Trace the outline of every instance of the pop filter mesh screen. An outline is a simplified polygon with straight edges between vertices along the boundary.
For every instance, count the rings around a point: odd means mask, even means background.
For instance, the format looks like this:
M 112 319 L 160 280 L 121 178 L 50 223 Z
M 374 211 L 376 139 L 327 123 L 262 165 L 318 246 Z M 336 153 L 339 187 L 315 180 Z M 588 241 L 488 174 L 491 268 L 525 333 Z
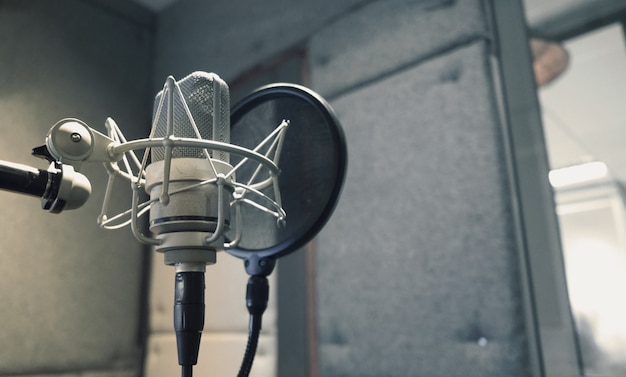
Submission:
M 286 212 L 286 226 L 277 227 L 275 218 L 262 213 L 257 209 L 246 206 L 242 215 L 244 232 L 239 248 L 254 250 L 268 249 L 284 243 L 290 244 L 309 237 L 311 232 L 316 233 L 333 207 L 338 194 L 338 187 L 343 183 L 343 173 L 345 168 L 344 141 L 337 133 L 337 125 L 333 119 L 329 119 L 327 111 L 302 98 L 285 95 L 256 102 L 255 104 L 233 114 L 231 134 L 232 143 L 252 149 L 268 135 L 284 120 L 288 120 L 290 124 L 287 130 L 278 165 L 281 171 L 278 179 L 283 208 Z M 256 164 L 248 164 L 245 168 L 237 172 L 237 181 L 245 183 L 256 168 Z M 271 187 L 263 191 L 273 198 Z M 232 156 L 233 166 L 241 159 Z

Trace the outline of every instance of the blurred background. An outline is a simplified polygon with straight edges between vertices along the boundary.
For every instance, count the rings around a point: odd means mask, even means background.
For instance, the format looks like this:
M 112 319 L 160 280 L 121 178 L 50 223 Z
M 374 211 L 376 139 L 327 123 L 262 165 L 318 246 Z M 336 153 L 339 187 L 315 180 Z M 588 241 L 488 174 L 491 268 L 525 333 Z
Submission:
M 266 83 L 289 82 L 309 86 L 330 102 L 345 130 L 349 153 L 348 175 L 337 210 L 321 234 L 302 250 L 282 259 L 271 279 L 271 295 L 252 376 L 302 377 L 491 376 L 626 376 L 626 305 L 621 298 L 626 285 L 626 243 L 623 183 L 626 179 L 624 139 L 626 72 L 625 28 L 626 0 L 343 0 L 304 1 L 150 0 L 0 0 L 0 159 L 45 168 L 48 164 L 29 155 L 32 148 L 41 145 L 49 128 L 63 117 L 79 118 L 104 134 L 104 119 L 113 117 L 128 139 L 145 138 L 150 129 L 153 99 L 169 74 L 179 79 L 196 70 L 218 73 L 230 86 L 232 104 Z M 0 191 L 0 275 L 0 376 L 157 377 L 179 375 L 172 321 L 173 269 L 163 264 L 162 256 L 139 244 L 128 229 L 107 232 L 96 226 L 107 176 L 100 164 L 87 164 L 81 169 L 93 185 L 93 196 L 83 208 L 54 215 L 41 211 L 38 200 Z M 240 260 L 220 253 L 217 264 L 206 268 L 207 317 L 196 375 L 235 376 L 245 349 L 248 321 L 245 300 L 246 273 Z M 131 189 L 121 184 L 114 197 L 115 210 L 129 207 Z

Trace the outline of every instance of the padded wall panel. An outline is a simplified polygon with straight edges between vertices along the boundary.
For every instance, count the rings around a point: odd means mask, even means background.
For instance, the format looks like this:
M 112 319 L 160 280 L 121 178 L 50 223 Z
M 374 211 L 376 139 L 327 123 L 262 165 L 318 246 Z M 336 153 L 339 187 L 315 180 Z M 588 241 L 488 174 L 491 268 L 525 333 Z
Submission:
M 345 93 L 332 102 L 346 131 L 350 163 L 345 189 L 336 212 L 317 241 L 317 286 L 320 375 L 373 377 L 410 376 L 528 376 L 528 357 L 522 305 L 522 297 L 505 159 L 489 69 L 489 53 L 485 40 L 477 39 L 432 56 L 424 62 Z M 331 71 L 322 66 L 326 81 L 341 80 L 343 70 Z M 436 36 L 438 28 L 428 31 Z M 365 32 L 357 27 L 352 33 Z
M 140 374 L 141 364 L 140 314 L 144 251 L 128 230 L 105 232 L 96 225 L 107 175 L 100 163 L 84 164 L 83 171 L 93 185 L 93 194 L 84 208 L 55 215 L 42 211 L 38 199 L 0 191 L 1 212 L 0 217 L 0 273 L 4 281 L 0 286 L 0 375 L 128 376 Z M 63 117 L 78 117 L 103 133 L 106 116 L 114 117 L 129 139 L 147 134 L 152 99 L 149 75 L 146 70 L 151 58 L 151 36 L 148 28 L 84 1 L 0 1 L 0 122 L 0 158 L 47 169 L 47 163 L 29 155 L 31 148 L 43 144 L 48 129 Z M 125 191 L 112 198 L 118 204 L 128 201 L 130 188 L 124 183 Z
M 420 1 L 394 0 L 392 1 L 374 1 L 361 8 L 346 14 L 321 30 L 311 40 L 312 79 L 316 90 L 326 96 L 334 96 L 382 76 L 388 75 L 421 61 L 455 48 L 460 44 L 470 43 L 477 38 L 486 37 L 489 32 L 485 15 L 483 1 L 477 0 L 452 1 L 444 0 Z

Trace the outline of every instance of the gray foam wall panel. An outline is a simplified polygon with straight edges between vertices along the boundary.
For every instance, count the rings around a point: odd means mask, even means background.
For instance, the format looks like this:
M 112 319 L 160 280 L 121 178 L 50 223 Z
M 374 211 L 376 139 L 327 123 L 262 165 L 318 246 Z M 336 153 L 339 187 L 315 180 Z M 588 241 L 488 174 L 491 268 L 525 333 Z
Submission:
M 382 76 L 393 74 L 397 71 L 457 47 L 461 44 L 470 43 L 477 38 L 483 38 L 489 35 L 483 2 L 478 0 L 454 1 L 439 0 L 431 1 L 416 1 L 395 0 L 391 1 L 373 1 L 359 9 L 344 15 L 334 22 L 327 25 L 311 39 L 312 80 L 316 90 L 326 96 L 332 97 Z
M 435 2 L 394 2 L 395 12 L 378 1 L 361 11 L 369 14 L 389 10 L 382 34 L 397 35 L 395 46 L 375 42 L 379 25 L 358 22 L 360 15 L 342 20 L 312 40 L 312 56 L 326 58 L 313 61 L 314 88 L 331 94 L 333 106 L 345 129 L 349 152 L 349 170 L 339 207 L 317 240 L 317 301 L 320 375 L 373 377 L 410 376 L 527 376 L 529 372 L 520 275 L 505 153 L 491 76 L 489 43 L 482 33 L 486 30 L 482 6 L 480 2 L 439 2 L 448 5 L 430 11 L 416 6 Z M 340 35 L 348 41 L 353 34 L 372 37 L 338 48 L 330 35 Z M 430 25 L 419 33 L 418 20 Z

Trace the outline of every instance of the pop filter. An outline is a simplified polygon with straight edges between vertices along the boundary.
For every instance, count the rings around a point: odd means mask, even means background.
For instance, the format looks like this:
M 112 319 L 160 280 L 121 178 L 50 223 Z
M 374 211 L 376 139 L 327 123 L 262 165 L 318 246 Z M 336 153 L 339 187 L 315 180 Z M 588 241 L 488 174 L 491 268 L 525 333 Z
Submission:
M 265 215 L 252 206 L 243 206 L 241 217 L 243 233 L 236 247 L 225 250 L 230 254 L 243 259 L 256 258 L 277 258 L 292 252 L 305 245 L 322 229 L 334 210 L 344 182 L 347 162 L 347 150 L 344 133 L 329 104 L 316 93 L 302 86 L 281 83 L 263 87 L 253 92 L 233 107 L 231 114 L 231 143 L 251 149 L 257 145 L 283 121 L 289 122 L 278 163 L 280 170 L 278 182 L 282 206 L 286 213 L 285 223 L 277 227 L 276 219 Z M 241 182 L 255 179 L 256 170 L 251 166 L 237 171 L 237 180 Z M 237 165 L 241 157 L 231 156 L 233 165 Z

